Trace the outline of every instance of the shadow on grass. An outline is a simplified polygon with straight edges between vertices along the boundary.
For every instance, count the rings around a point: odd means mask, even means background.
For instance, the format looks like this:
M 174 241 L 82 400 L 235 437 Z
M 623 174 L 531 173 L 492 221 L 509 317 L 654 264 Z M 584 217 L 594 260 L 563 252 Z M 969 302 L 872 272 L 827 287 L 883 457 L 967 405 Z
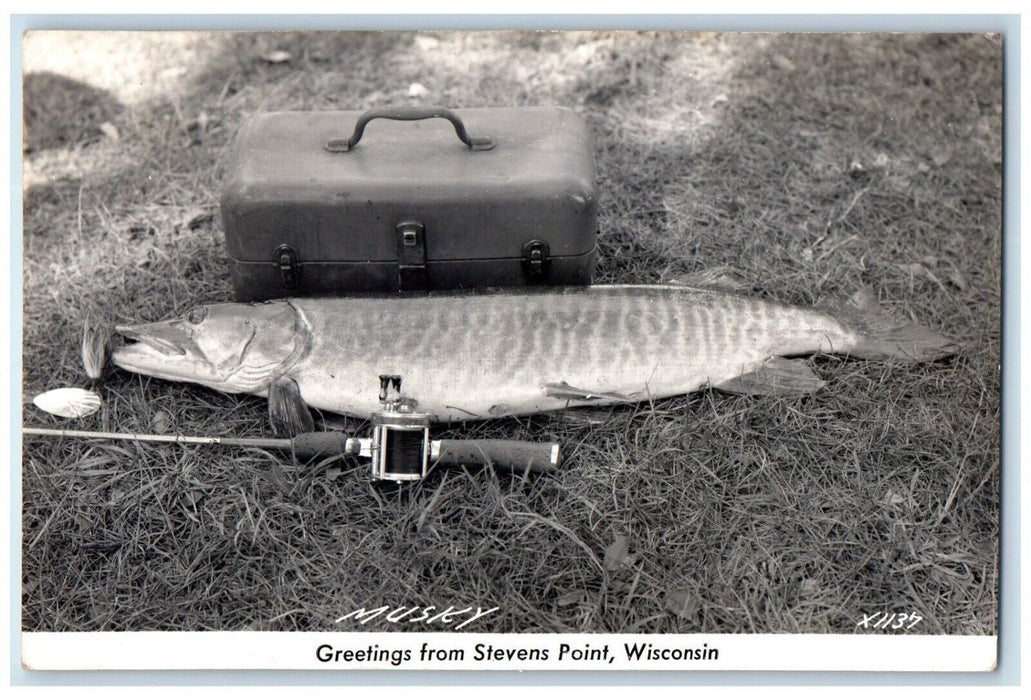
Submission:
M 123 107 L 109 92 L 60 75 L 45 71 L 26 74 L 23 80 L 23 112 L 24 136 L 23 153 L 30 154 L 49 149 L 76 147 L 94 142 L 102 138 L 101 124 L 113 121 L 121 112 Z

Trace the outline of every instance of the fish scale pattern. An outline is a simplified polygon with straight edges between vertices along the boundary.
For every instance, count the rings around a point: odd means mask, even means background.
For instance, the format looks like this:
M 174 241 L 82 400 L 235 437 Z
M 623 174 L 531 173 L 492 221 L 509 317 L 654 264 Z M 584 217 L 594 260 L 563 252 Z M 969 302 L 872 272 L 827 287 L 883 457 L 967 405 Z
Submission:
M 753 369 L 772 356 L 816 352 L 827 348 L 848 349 L 852 334 L 838 320 L 821 311 L 792 307 L 738 295 L 694 288 L 629 286 L 498 294 L 444 295 L 414 298 L 366 298 L 293 301 L 311 326 L 315 342 L 311 355 L 290 373 L 297 375 L 303 397 L 314 407 L 362 415 L 378 410 L 378 375 L 399 373 L 403 378 L 403 393 L 414 398 L 438 420 L 459 420 L 558 409 L 571 405 L 612 403 L 614 398 L 581 400 L 549 396 L 548 385 L 562 385 L 594 393 L 617 394 L 634 401 L 676 395 L 726 380 Z

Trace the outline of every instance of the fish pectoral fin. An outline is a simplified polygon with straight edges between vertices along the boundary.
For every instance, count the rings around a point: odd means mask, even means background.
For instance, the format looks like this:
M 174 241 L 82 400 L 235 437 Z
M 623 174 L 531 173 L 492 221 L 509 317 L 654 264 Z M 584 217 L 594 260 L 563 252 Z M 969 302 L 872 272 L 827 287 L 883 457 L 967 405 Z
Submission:
M 314 420 L 308 407 L 301 397 L 300 391 L 296 381 L 288 377 L 282 376 L 272 380 L 269 386 L 268 395 L 270 420 L 275 433 L 280 436 L 292 437 L 298 434 L 314 431 Z
M 546 395 L 552 398 L 569 400 L 588 401 L 597 400 L 620 401 L 625 402 L 634 400 L 634 394 L 626 395 L 615 393 L 597 392 L 574 387 L 565 382 L 545 384 L 543 387 Z
M 798 396 L 812 393 L 823 387 L 825 382 L 816 375 L 803 360 L 793 360 L 775 357 L 766 361 L 757 369 L 716 385 L 716 389 L 730 393 L 769 396 Z

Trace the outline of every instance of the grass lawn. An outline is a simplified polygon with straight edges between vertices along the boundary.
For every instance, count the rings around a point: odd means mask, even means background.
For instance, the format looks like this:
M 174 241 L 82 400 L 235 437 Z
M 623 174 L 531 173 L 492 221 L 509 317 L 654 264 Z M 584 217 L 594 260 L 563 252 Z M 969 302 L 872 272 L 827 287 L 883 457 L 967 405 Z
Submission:
M 658 283 L 720 265 L 745 275 L 757 295 L 800 305 L 832 300 L 869 285 L 887 309 L 950 335 L 962 349 L 950 360 L 915 367 L 820 357 L 810 361 L 828 386 L 807 399 L 753 398 L 710 392 L 602 412 L 599 424 L 547 416 L 445 427 L 439 436 L 561 440 L 568 455 L 563 473 L 553 478 L 515 478 L 475 469 L 439 472 L 412 488 L 379 487 L 354 463 L 307 469 L 264 451 L 26 438 L 23 443 L 23 629 L 28 630 L 314 630 L 397 629 L 381 620 L 363 627 L 334 620 L 359 606 L 499 606 L 467 629 L 479 632 L 852 632 L 864 614 L 916 611 L 924 620 L 910 633 L 991 634 L 997 631 L 1000 380 L 1002 45 L 993 36 L 883 35 L 458 33 L 30 35 L 25 45 L 24 424 L 205 435 L 268 436 L 266 401 L 113 371 L 91 384 L 78 359 L 85 316 L 120 322 L 159 320 L 201 303 L 232 298 L 217 207 L 227 149 L 241 121 L 258 111 L 359 109 L 414 103 L 462 107 L 554 104 L 572 107 L 592 125 L 600 183 L 598 283 Z M 93 386 L 105 399 L 102 411 L 86 420 L 60 421 L 32 407 L 32 396 L 59 386 Z M 358 421 L 336 422 L 366 434 Z M 409 98 L 413 82 L 427 94 Z

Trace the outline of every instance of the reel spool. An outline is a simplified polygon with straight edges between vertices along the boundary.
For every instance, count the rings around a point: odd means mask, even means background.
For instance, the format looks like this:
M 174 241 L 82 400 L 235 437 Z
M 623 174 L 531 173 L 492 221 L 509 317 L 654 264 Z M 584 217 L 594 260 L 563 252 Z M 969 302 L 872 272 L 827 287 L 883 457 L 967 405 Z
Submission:
M 430 435 L 430 414 L 417 411 L 417 401 L 400 395 L 401 377 L 396 375 L 380 375 L 380 400 L 385 410 L 372 414 L 371 419 L 373 430 L 370 449 L 372 478 L 397 482 L 408 482 L 421 480 L 427 475 L 431 448 Z

